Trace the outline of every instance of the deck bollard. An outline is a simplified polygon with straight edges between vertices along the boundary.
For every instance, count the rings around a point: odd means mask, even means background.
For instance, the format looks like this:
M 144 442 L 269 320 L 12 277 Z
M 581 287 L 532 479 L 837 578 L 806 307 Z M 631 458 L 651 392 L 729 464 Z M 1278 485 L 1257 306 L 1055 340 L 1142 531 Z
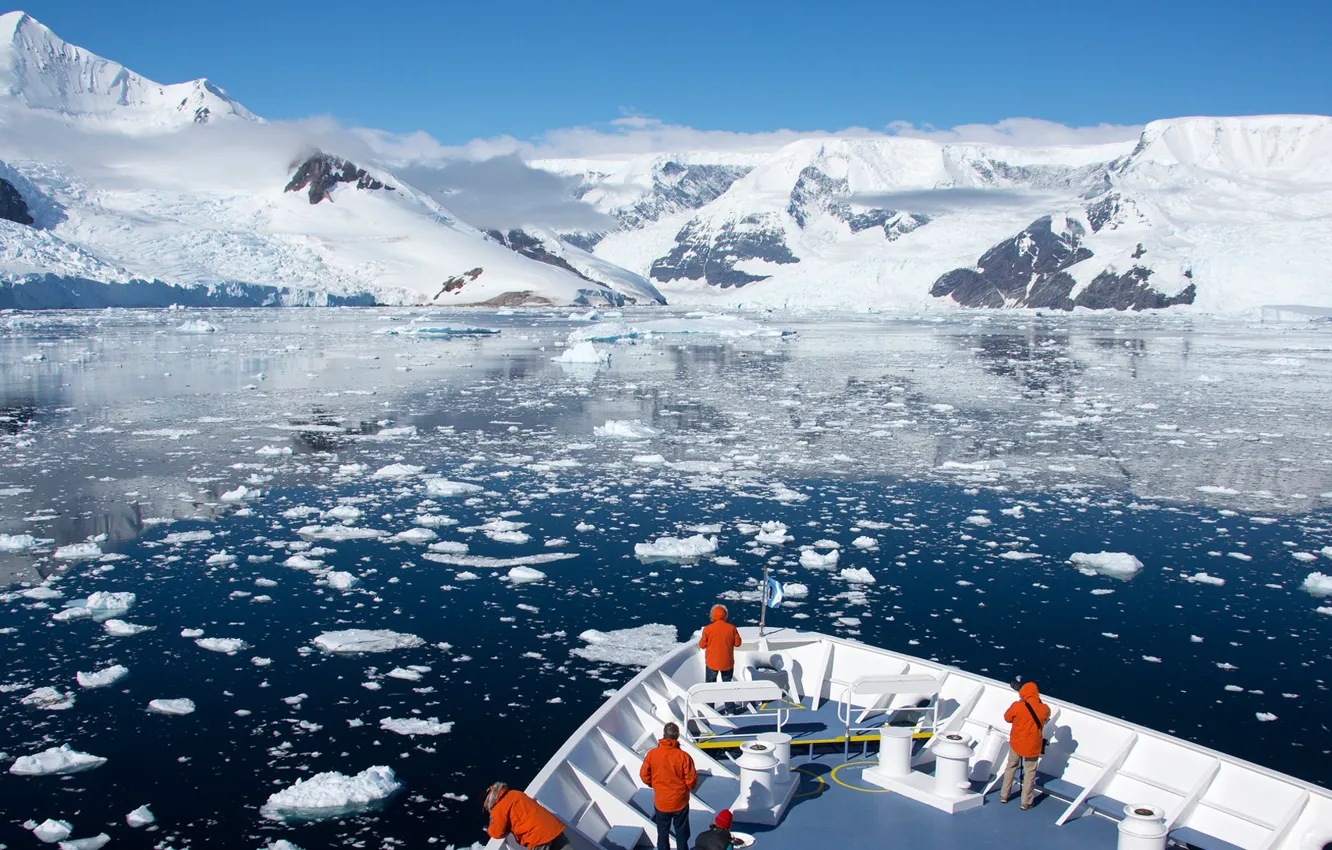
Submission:
M 1160 807 L 1148 804 L 1129 804 L 1124 807 L 1124 817 L 1118 825 L 1118 850 L 1164 850 L 1167 841 L 1168 829 L 1164 820 L 1164 811 Z
M 948 732 L 938 737 L 938 743 L 934 745 L 935 765 L 935 794 L 944 798 L 961 798 L 970 792 L 969 765 L 973 750 L 973 745 L 970 737 L 959 732 Z
M 785 779 L 791 768 L 792 735 L 785 733 L 771 732 L 757 734 L 756 740 L 771 747 L 779 763 L 778 773 L 780 779 Z
M 884 725 L 880 729 L 880 745 L 878 771 L 884 776 L 904 777 L 911 773 L 911 759 L 914 736 L 914 730 L 910 727 Z

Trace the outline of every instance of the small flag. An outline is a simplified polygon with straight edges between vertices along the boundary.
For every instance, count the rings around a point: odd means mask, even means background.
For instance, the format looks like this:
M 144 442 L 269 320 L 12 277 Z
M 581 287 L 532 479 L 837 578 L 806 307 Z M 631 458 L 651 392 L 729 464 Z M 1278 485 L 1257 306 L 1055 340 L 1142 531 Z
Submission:
M 767 577 L 764 588 L 764 602 L 768 607 L 775 608 L 779 607 L 784 597 L 782 584 L 772 577 Z

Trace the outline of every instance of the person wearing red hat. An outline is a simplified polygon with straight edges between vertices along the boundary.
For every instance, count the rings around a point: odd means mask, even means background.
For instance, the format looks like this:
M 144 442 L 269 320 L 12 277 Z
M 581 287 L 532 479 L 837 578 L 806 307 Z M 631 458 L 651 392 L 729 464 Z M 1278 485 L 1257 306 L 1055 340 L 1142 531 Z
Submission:
M 732 812 L 728 809 L 723 809 L 717 815 L 712 826 L 706 831 L 700 835 L 694 844 L 694 850 L 730 850 L 732 846 L 732 836 L 730 830 L 733 821 Z

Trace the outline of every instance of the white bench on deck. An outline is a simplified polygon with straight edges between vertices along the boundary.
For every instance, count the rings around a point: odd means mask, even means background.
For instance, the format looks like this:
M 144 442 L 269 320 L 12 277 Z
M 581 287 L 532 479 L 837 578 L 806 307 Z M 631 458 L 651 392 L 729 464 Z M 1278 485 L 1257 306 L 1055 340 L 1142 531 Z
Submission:
M 838 718 L 844 723 L 845 748 L 849 756 L 851 738 L 853 734 L 875 731 L 883 724 L 868 726 L 854 725 L 851 716 L 855 710 L 857 697 L 870 697 L 874 698 L 867 709 L 861 712 L 855 724 L 861 724 L 882 698 L 889 697 L 889 703 L 881 710 L 886 714 L 901 712 L 918 712 L 929 717 L 929 728 L 932 732 L 938 724 L 938 696 L 942 685 L 939 680 L 928 674 L 901 673 L 903 674 L 864 676 L 845 686 L 842 698 L 837 708 Z M 905 695 L 930 699 L 929 704 L 924 706 L 895 706 L 892 698 Z M 917 720 L 917 727 L 925 719 Z
M 783 689 L 775 682 L 760 680 L 702 683 L 689 687 L 685 703 L 685 735 L 689 734 L 688 729 L 691 721 L 703 719 L 701 715 L 696 715 L 695 706 L 714 706 L 732 703 L 781 703 L 784 698 Z M 775 717 L 778 732 L 789 717 L 790 709 L 778 708 L 772 711 L 761 711 L 744 715 L 748 717 Z M 720 738 L 740 738 L 749 736 L 737 734 L 724 733 L 713 736 Z

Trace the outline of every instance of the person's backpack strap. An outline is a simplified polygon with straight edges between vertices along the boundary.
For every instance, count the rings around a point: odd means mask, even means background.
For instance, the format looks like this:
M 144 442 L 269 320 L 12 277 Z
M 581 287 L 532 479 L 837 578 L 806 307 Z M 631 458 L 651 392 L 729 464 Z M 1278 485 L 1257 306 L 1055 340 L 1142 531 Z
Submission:
M 1031 705 L 1025 698 L 1021 700 L 1027 709 L 1041 734 L 1041 753 L 1044 754 L 1046 750 L 1047 742 L 1043 735 L 1043 724 Z

